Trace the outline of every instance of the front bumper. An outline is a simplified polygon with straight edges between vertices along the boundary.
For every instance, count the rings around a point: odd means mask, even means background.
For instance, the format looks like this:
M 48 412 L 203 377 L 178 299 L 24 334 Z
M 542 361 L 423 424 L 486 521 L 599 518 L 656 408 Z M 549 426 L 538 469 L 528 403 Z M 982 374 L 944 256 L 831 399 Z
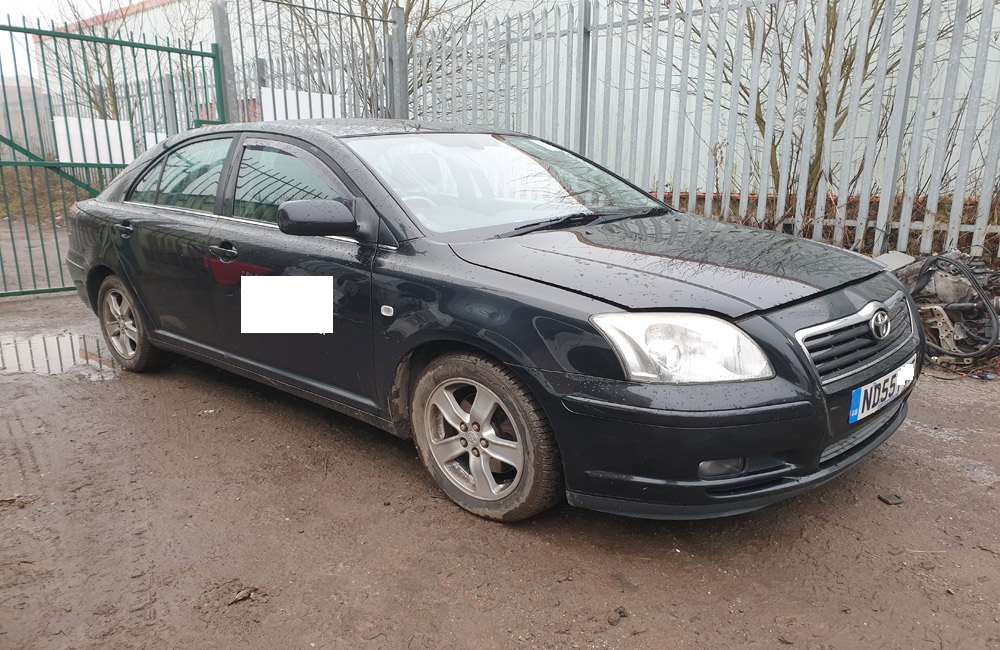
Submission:
M 795 461 L 789 453 L 788 460 L 766 470 L 728 479 L 681 481 L 622 475 L 601 477 L 607 480 L 603 493 L 624 492 L 629 496 L 611 496 L 567 490 L 569 504 L 594 510 L 645 518 L 664 519 L 698 519 L 726 516 L 749 512 L 797 495 L 830 481 L 849 469 L 880 445 L 897 430 L 904 420 L 907 412 L 907 404 L 904 400 L 887 408 L 887 413 L 863 428 L 853 444 L 834 456 L 816 463 Z
M 746 383 L 691 386 L 641 384 L 548 371 L 526 370 L 540 389 L 536 393 L 548 415 L 562 455 L 569 503 L 591 509 L 647 518 L 692 519 L 725 516 L 754 510 L 828 482 L 855 465 L 892 435 L 902 425 L 915 381 L 910 383 L 887 404 L 856 423 L 850 423 L 852 392 L 915 359 L 917 375 L 922 364 L 919 330 L 912 331 L 908 340 L 849 378 L 822 383 L 808 356 L 787 332 L 795 328 L 775 327 L 758 318 L 740 325 L 767 349 L 778 373 L 773 379 Z M 701 462 L 743 459 L 743 471 L 710 479 L 698 473 Z M 863 295 L 847 311 L 869 299 Z M 819 298 L 829 305 L 838 296 Z
M 725 516 L 751 511 L 798 494 L 829 481 L 849 469 L 889 438 L 904 421 L 913 382 L 883 409 L 856 424 L 842 427 L 830 421 L 845 415 L 850 399 L 850 389 L 828 396 L 816 394 L 807 399 L 750 407 L 695 411 L 657 409 L 567 392 L 571 378 L 542 372 L 537 378 L 549 388 L 543 399 L 562 453 L 569 503 L 590 509 L 638 517 L 669 519 L 695 519 Z M 732 458 L 746 459 L 741 474 L 718 478 L 701 478 L 697 472 L 700 462 Z M 591 377 L 586 388 L 592 393 L 597 387 Z M 607 382 L 602 388 L 610 391 L 617 382 Z

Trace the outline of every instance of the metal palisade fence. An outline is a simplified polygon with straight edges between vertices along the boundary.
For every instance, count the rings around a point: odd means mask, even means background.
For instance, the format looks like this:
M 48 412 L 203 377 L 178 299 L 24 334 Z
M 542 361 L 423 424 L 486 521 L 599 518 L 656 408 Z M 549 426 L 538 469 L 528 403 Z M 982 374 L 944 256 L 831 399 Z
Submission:
M 425 33 L 410 44 L 410 111 L 415 118 L 493 125 L 532 133 L 577 149 L 677 206 L 700 213 L 794 233 L 873 253 L 892 248 L 924 253 L 959 246 L 996 256 L 1000 224 L 998 165 L 1000 154 L 1000 21 L 993 0 L 684 0 L 604 3 L 584 1 L 457 29 Z
M 1000 17 L 993 0 L 575 0 L 504 17 L 441 11 L 419 14 L 425 3 L 407 0 L 398 8 L 383 0 L 212 0 L 212 14 L 186 32 L 206 35 L 209 47 L 176 38 L 171 20 L 160 20 L 155 37 L 137 38 L 121 23 L 87 19 L 74 25 L 0 23 L 0 45 L 25 53 L 12 61 L 0 58 L 3 93 L 0 97 L 0 295 L 66 288 L 60 222 L 72 201 L 94 195 L 129 160 L 171 133 L 212 121 L 346 117 L 398 117 L 492 126 L 535 134 L 581 152 L 680 208 L 717 218 L 790 232 L 871 253 L 893 248 L 926 254 L 959 246 L 979 255 L 996 256 L 1000 237 Z
M 64 267 L 66 233 L 64 220 L 73 202 L 95 196 L 110 179 L 143 151 L 169 136 L 205 123 L 225 119 L 217 93 L 221 69 L 216 45 L 201 49 L 191 44 L 156 38 L 147 41 L 117 30 L 111 33 L 101 22 L 72 24 L 0 23 L 0 46 L 5 46 L 7 56 L 0 59 L 0 296 L 63 290 L 72 284 Z

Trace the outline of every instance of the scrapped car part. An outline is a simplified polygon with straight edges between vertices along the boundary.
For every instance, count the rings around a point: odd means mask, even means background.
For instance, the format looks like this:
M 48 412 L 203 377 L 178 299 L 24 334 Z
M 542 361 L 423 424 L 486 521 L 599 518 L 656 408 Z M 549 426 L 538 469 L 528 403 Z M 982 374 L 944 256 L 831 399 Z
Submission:
M 684 519 L 714 517 L 752 511 L 831 481 L 865 458 L 901 426 L 923 359 L 920 322 L 907 290 L 886 268 L 862 256 L 810 240 L 680 213 L 612 173 L 554 144 L 515 132 L 405 121 L 319 120 L 216 125 L 173 136 L 135 160 L 96 198 L 80 202 L 69 220 L 68 269 L 82 299 L 95 310 L 122 366 L 136 372 L 157 366 L 161 350 L 190 356 L 348 414 L 416 444 L 422 462 L 444 494 L 471 513 L 506 522 L 533 516 L 564 498 L 572 505 L 624 515 Z M 274 279 L 274 308 L 294 321 L 300 303 L 333 305 L 320 333 L 243 331 L 244 277 Z M 316 301 L 280 294 L 282 281 L 293 295 L 303 275 L 328 279 Z
M 936 362 L 953 365 L 968 365 L 993 353 L 997 346 L 1000 327 L 998 316 L 1000 309 L 1000 272 L 994 271 L 981 262 L 973 262 L 969 256 L 959 251 L 951 251 L 944 254 L 917 259 L 895 270 L 895 274 L 907 288 L 918 305 L 926 336 L 926 346 Z

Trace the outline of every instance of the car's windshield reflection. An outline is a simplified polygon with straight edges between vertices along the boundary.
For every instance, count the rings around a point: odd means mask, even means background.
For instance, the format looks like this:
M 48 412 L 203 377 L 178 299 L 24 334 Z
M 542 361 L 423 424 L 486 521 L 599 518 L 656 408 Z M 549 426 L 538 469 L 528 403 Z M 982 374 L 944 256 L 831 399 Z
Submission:
M 466 133 L 431 133 L 350 138 L 344 140 L 381 178 L 425 229 L 438 233 L 551 221 L 570 215 L 602 214 L 646 211 L 661 205 L 652 198 L 589 162 L 545 142 L 524 136 Z

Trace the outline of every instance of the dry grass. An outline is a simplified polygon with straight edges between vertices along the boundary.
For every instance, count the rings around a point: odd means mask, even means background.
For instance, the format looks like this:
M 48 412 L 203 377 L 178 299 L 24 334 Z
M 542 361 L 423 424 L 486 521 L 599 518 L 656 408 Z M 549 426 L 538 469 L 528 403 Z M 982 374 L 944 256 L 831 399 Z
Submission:
M 8 218 L 50 221 L 62 219 L 74 202 L 91 197 L 89 193 L 50 169 L 39 167 L 1 167 L 0 172 L 0 220 Z M 104 185 L 102 170 L 75 170 L 75 174 L 85 183 L 99 189 Z

